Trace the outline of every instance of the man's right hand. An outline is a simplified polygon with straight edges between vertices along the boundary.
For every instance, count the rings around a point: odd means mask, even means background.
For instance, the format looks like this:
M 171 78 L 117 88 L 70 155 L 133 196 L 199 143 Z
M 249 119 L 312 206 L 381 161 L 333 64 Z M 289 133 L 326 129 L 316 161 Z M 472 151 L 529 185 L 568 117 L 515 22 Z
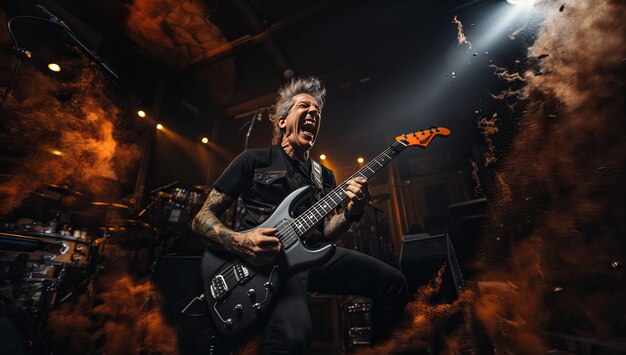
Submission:
M 274 228 L 258 228 L 248 232 L 240 234 L 240 239 L 239 244 L 241 248 L 241 256 L 245 261 L 254 266 L 260 266 L 270 263 L 275 260 L 281 248 L 281 244 L 279 240 L 275 235 L 278 229 Z

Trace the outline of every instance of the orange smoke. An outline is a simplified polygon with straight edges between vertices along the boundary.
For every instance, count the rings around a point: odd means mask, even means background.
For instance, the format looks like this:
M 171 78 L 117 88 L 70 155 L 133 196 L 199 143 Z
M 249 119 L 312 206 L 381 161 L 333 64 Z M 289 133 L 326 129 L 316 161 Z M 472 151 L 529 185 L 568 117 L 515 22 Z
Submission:
M 405 319 L 397 328 L 386 342 L 379 344 L 372 348 L 363 348 L 357 349 L 359 354 L 388 354 L 411 353 L 426 351 L 430 353 L 480 353 L 480 349 L 473 343 L 465 342 L 460 340 L 472 337 L 476 330 L 472 321 L 473 317 L 472 304 L 474 297 L 474 293 L 470 291 L 464 292 L 457 300 L 450 304 L 438 304 L 433 302 L 441 286 L 446 265 L 443 265 L 431 281 L 419 288 L 415 295 L 415 299 L 406 306 Z
M 181 2 L 156 0 L 136 0 L 128 6 L 129 14 L 126 24 L 130 31 L 129 34 L 137 43 L 170 66 L 177 68 L 183 68 L 190 64 L 205 59 L 211 51 L 229 43 L 223 36 L 220 29 L 211 21 L 212 11 L 202 1 L 194 0 Z
M 626 142 L 623 138 L 625 110 L 623 92 L 626 85 L 620 72 L 624 69 L 626 26 L 623 21 L 626 5 L 618 1 L 588 1 L 568 3 L 568 12 L 559 12 L 555 1 L 545 5 L 546 19 L 529 54 L 530 58 L 539 58 L 538 71 L 530 70 L 520 78 L 500 69 L 496 74 L 506 81 L 527 80 L 520 97 L 527 99 L 527 105 L 507 159 L 497 173 L 495 195 L 490 204 L 487 230 L 482 243 L 485 252 L 476 266 L 481 272 L 476 306 L 477 314 L 486 326 L 497 349 L 512 352 L 545 352 L 547 332 L 605 340 L 625 336 L 618 331 L 626 325 L 626 306 L 622 300 L 624 292 L 623 273 L 611 265 L 612 261 L 621 261 L 626 252 L 623 240 L 623 222 L 626 218 L 626 210 L 620 207 L 626 198 L 626 190 L 621 182 L 626 179 Z
M 568 2 L 566 12 L 558 12 L 560 2 L 544 1 L 541 9 L 546 16 L 533 47 L 529 51 L 529 59 L 536 59 L 537 68 L 531 68 L 523 75 L 497 70 L 496 75 L 508 82 L 524 83 L 523 89 L 505 91 L 499 99 L 512 97 L 526 101 L 517 133 L 498 170 L 494 172 L 495 181 L 489 204 L 486 230 L 481 240 L 480 253 L 474 262 L 475 278 L 456 302 L 448 305 L 424 305 L 424 298 L 436 289 L 437 281 L 419 290 L 417 300 L 406 307 L 408 319 L 396 332 L 394 338 L 363 353 L 427 352 L 434 353 L 482 353 L 468 348 L 486 334 L 491 347 L 502 353 L 530 354 L 545 353 L 550 349 L 548 334 L 561 334 L 572 337 L 598 339 L 598 344 L 610 344 L 613 339 L 624 339 L 626 326 L 626 311 L 623 263 L 626 252 L 624 233 L 626 190 L 626 142 L 623 138 L 626 124 L 624 67 L 626 63 L 626 22 L 626 3 L 616 0 Z M 516 124 L 501 118 L 499 126 Z M 445 339 L 439 342 L 433 334 L 441 334 Z M 485 128 L 496 127 L 484 120 Z
M 509 73 L 509 72 L 506 68 L 502 68 L 492 64 L 493 65 L 489 65 L 489 67 L 494 69 L 494 74 L 503 79 L 509 82 L 518 81 L 527 81 L 518 73 Z
M 39 71 L 28 62 L 24 65 L 2 115 L 2 128 L 0 138 L 4 158 L 7 163 L 3 167 L 4 178 L 0 183 L 0 215 L 4 215 L 20 203 L 27 194 L 45 184 L 66 184 L 73 188 L 92 195 L 96 198 L 119 198 L 119 186 L 125 184 L 134 186 L 137 164 L 141 150 L 138 144 L 145 133 L 139 125 L 127 122 L 129 118 L 120 107 L 125 101 L 108 90 L 108 83 L 100 72 L 85 60 L 68 62 L 62 77 Z M 12 57 L 1 57 L 2 74 L 10 75 L 5 71 L 15 63 Z M 3 46 L 11 45 L 4 41 Z
M 459 21 L 457 17 L 455 14 L 453 21 L 454 25 L 455 23 L 457 27 L 457 36 L 458 44 L 460 45 L 464 44 L 468 44 L 469 49 L 473 48 L 472 47 L 471 43 L 468 41 L 463 31 L 463 25 L 460 20 Z
M 215 58 L 226 53 L 230 53 L 233 49 L 230 43 L 223 35 L 220 28 L 214 23 L 213 18 L 216 8 L 211 9 L 202 0 L 176 1 L 150 0 L 134 0 L 127 8 L 129 13 L 126 22 L 129 36 L 141 47 L 169 67 L 178 70 L 182 70 L 193 64 L 200 63 L 211 58 Z M 198 87 L 205 91 L 209 99 L 219 105 L 226 105 L 235 89 L 236 71 L 234 59 L 226 57 L 211 62 L 196 69 L 192 80 L 202 84 Z
M 133 279 L 128 273 L 131 257 L 130 252 L 126 252 L 113 246 L 106 246 L 109 250 L 107 266 L 100 275 L 90 291 L 80 297 L 77 302 L 65 304 L 50 313 L 47 327 L 54 345 L 62 353 L 101 353 L 120 354 L 157 353 L 170 354 L 177 353 L 177 337 L 175 332 L 164 320 L 157 307 L 152 308 L 148 297 L 159 300 L 158 294 L 150 288 L 149 279 Z M 91 308 L 90 292 L 95 292 L 93 303 L 96 307 Z
M 499 129 L 496 125 L 497 117 L 497 113 L 494 113 L 490 119 L 482 118 L 478 121 L 477 125 L 480 132 L 484 137 L 485 141 L 487 145 L 487 151 L 485 155 L 485 160 L 484 165 L 489 166 L 497 161 L 496 152 L 495 153 L 496 148 L 494 143 L 491 137 L 499 132 Z

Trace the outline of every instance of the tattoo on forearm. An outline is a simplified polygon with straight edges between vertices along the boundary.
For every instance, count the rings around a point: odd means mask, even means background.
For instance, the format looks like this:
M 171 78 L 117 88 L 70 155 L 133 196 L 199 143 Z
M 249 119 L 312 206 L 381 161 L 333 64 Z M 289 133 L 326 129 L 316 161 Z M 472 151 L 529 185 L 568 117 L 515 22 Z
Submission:
M 232 203 L 234 199 L 214 189 L 209 195 L 203 206 L 192 222 L 192 230 L 206 238 L 212 246 L 219 247 L 231 251 L 238 249 L 239 245 L 235 239 L 235 232 L 226 227 L 219 219 L 218 216 L 221 216 Z
M 325 239 L 330 240 L 335 240 L 338 238 L 349 229 L 351 223 L 345 219 L 344 215 L 343 210 L 338 211 L 326 217 L 324 227 L 324 233 Z

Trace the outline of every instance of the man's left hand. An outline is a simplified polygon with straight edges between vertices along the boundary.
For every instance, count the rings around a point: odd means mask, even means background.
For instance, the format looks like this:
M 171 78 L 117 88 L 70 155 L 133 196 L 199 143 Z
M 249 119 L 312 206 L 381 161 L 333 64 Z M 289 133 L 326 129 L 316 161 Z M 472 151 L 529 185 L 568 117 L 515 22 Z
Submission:
M 359 215 L 363 213 L 365 205 L 366 205 L 370 195 L 368 187 L 367 179 L 362 177 L 358 177 L 347 181 L 347 186 L 345 191 L 346 195 L 350 200 L 347 207 L 350 214 L 355 215 Z

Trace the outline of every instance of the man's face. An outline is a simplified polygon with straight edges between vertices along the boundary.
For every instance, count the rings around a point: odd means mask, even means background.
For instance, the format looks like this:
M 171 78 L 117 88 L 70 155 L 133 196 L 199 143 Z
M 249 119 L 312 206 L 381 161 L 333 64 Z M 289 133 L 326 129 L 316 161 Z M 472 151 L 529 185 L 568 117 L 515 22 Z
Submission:
M 308 94 L 303 94 L 294 95 L 292 99 L 294 104 L 287 116 L 278 120 L 279 127 L 285 130 L 283 139 L 287 139 L 290 144 L 295 147 L 301 147 L 308 149 L 313 146 L 321 124 L 321 113 L 318 103 L 315 98 Z

